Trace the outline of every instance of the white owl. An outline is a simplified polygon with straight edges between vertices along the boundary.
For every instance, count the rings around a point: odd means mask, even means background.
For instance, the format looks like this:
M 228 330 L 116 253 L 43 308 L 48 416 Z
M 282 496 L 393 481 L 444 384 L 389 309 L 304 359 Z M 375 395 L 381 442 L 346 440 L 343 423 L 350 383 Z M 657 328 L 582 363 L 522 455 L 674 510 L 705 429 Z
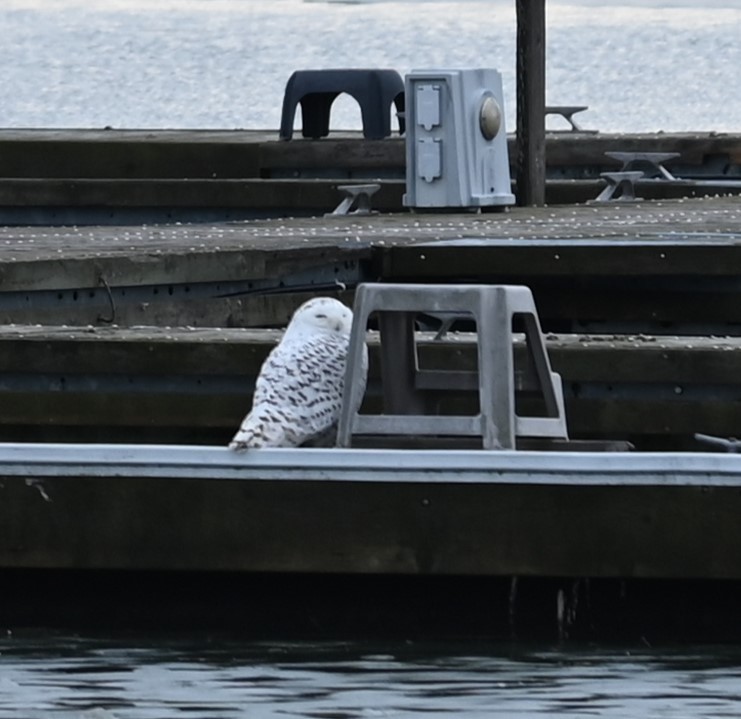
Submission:
M 264 447 L 293 447 L 309 442 L 313 444 L 334 444 L 342 400 L 346 362 L 353 314 L 346 306 L 334 298 L 320 297 L 306 302 L 296 310 L 280 342 L 268 355 L 257 378 L 252 407 L 228 447 L 235 450 Z M 367 368 L 367 348 L 361 369 L 362 383 L 366 382 Z

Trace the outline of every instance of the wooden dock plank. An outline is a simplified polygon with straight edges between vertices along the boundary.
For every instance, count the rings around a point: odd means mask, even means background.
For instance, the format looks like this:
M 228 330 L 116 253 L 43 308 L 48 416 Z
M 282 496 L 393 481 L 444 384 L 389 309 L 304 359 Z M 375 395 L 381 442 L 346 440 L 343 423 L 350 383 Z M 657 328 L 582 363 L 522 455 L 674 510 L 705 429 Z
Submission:
M 2 177 L 27 178 L 200 178 L 258 177 L 260 143 L 276 137 L 277 133 L 265 131 L 101 130 L 5 129 L 0 131 L 0 152 L 3 157 Z
M 735 273 L 741 254 L 741 209 L 735 197 L 713 198 L 518 209 L 496 213 L 399 213 L 374 215 L 295 218 L 218 223 L 101 227 L 0 227 L 0 320 L 7 322 L 50 322 L 44 314 L 54 302 L 35 293 L 60 292 L 52 321 L 69 324 L 97 323 L 96 316 L 108 317 L 109 298 L 104 286 L 114 290 L 119 322 L 145 323 L 148 311 L 162 303 L 171 302 L 171 323 L 187 325 L 208 322 L 219 326 L 245 322 L 224 298 L 231 290 L 217 284 L 242 281 L 245 298 L 254 288 L 249 283 L 260 279 L 280 290 L 280 283 L 328 282 L 335 277 L 351 285 L 361 279 L 396 281 L 477 281 L 531 284 L 542 311 L 553 311 L 553 320 L 648 319 L 659 321 L 682 319 L 700 324 L 689 331 L 702 332 L 702 323 L 708 323 L 708 333 L 721 331 L 710 322 L 716 318 L 721 325 L 740 320 Z M 212 291 L 202 286 L 201 303 L 216 302 L 218 307 L 206 317 L 195 303 L 183 304 L 180 318 L 173 303 L 187 300 L 197 284 L 213 283 Z M 67 301 L 66 291 L 86 291 L 90 302 Z M 134 287 L 147 287 L 149 294 L 132 300 Z M 128 301 L 148 310 L 124 313 Z M 570 330 L 590 330 L 590 325 L 572 325 Z
M 111 287 L 121 285 L 145 285 L 247 280 L 273 277 L 303 268 L 356 258 L 360 242 L 338 243 L 335 236 L 321 237 L 313 230 L 299 226 L 278 224 L 262 226 L 225 223 L 221 225 L 173 225 L 108 228 L 0 228 L 0 280 L 3 292 L 89 288 L 98 288 L 102 277 Z
M 741 236 L 741 210 L 735 197 L 692 199 L 550 208 L 520 208 L 498 213 L 398 213 L 368 216 L 340 216 L 169 226 L 62 228 L 0 227 L 0 268 L 7 269 L 20 260 L 58 259 L 62 252 L 66 258 L 100 259 L 105 257 L 132 256 L 141 253 L 160 254 L 198 254 L 225 251 L 282 249 L 307 251 L 320 246 L 353 247 L 357 244 L 383 243 L 397 245 L 445 240 L 476 239 L 609 240 L 616 241 L 635 239 L 681 245 L 694 239 L 698 244 L 731 245 Z
M 381 141 L 363 140 L 360 132 L 334 132 L 322 140 L 293 139 L 289 142 L 278 141 L 278 130 L 91 130 L 0 129 L 0 148 L 4 161 L 0 177 L 122 178 L 226 178 L 269 177 L 288 171 L 306 174 L 309 170 L 332 171 L 366 171 L 392 168 L 397 177 L 403 177 L 405 160 L 404 139 L 394 136 Z M 717 174 L 741 164 L 741 135 L 732 133 L 580 133 L 548 132 L 546 136 L 546 162 L 552 176 L 598 177 L 599 172 L 619 166 L 618 162 L 605 156 L 608 151 L 650 152 L 680 152 L 681 158 L 668 164 L 691 174 Z M 516 156 L 515 137 L 511 134 L 508 138 L 508 153 L 513 170 Z
M 280 335 L 277 331 L 240 329 L 3 327 L 0 333 L 0 406 L 0 439 L 67 437 L 74 426 L 85 437 L 92 431 L 102 441 L 147 435 L 151 440 L 164 435 L 171 441 L 190 441 L 201 433 L 201 442 L 226 443 L 247 411 L 259 366 Z M 553 368 L 563 376 L 567 420 L 573 438 L 631 439 L 639 446 L 697 447 L 692 437 L 695 432 L 734 436 L 741 421 L 741 376 L 738 372 L 741 338 L 666 337 L 587 335 L 548 335 L 547 345 Z M 446 343 L 424 341 L 420 349 L 420 360 L 426 368 L 442 367 L 462 370 L 476 368 L 475 349 L 470 336 L 462 332 Z M 374 333 L 370 334 L 371 366 L 367 406 L 374 411 L 380 408 L 379 347 Z M 474 414 L 477 401 L 472 393 L 458 392 L 439 394 L 442 410 Z M 525 347 L 517 341 L 516 366 L 525 359 Z
M 289 142 L 277 140 L 277 131 L 175 131 L 107 130 L 0 130 L 0 221 L 13 224 L 78 224 L 224 220 L 236 218 L 324 213 L 334 208 L 337 182 L 377 181 L 383 186 L 376 200 L 381 210 L 402 211 L 402 187 L 406 172 L 404 138 L 369 141 L 356 132 L 335 132 L 321 140 L 294 139 Z M 552 204 L 580 202 L 596 197 L 605 184 L 600 173 L 618 169 L 621 163 L 605 154 L 613 151 L 678 153 L 681 157 L 666 163 L 679 182 L 638 181 L 638 196 L 652 198 L 705 196 L 726 192 L 741 192 L 741 135 L 710 133 L 648 133 L 638 135 L 546 132 L 546 201 Z M 511 175 L 516 179 L 517 140 L 510 135 L 508 141 Z M 727 185 L 735 179 L 735 189 Z
M 328 213 L 338 204 L 342 196 L 337 186 L 345 181 L 312 178 L 298 179 L 145 179 L 139 178 L 117 179 L 49 179 L 41 183 L 32 179 L 0 179 L 0 207 L 20 206 L 49 208 L 142 209 L 162 207 L 196 209 L 201 208 L 220 209 L 224 211 L 251 210 L 255 216 L 280 216 L 288 214 L 307 214 L 307 210 L 318 210 L 324 207 Z M 374 206 L 379 211 L 400 211 L 404 186 L 403 180 L 385 180 L 373 198 Z
M 729 533 L 741 508 L 738 490 L 663 489 L 501 486 L 472 488 L 453 484 L 417 487 L 398 482 L 393 488 L 376 485 L 278 482 L 258 484 L 183 480 L 169 488 L 158 481 L 111 478 L 107 481 L 85 479 L 45 480 L 43 489 L 52 501 L 46 502 L 21 479 L 2 477 L 4 501 L 0 507 L 0 562 L 3 567 L 30 568 L 349 573 L 376 574 L 665 577 L 738 578 L 738 533 Z

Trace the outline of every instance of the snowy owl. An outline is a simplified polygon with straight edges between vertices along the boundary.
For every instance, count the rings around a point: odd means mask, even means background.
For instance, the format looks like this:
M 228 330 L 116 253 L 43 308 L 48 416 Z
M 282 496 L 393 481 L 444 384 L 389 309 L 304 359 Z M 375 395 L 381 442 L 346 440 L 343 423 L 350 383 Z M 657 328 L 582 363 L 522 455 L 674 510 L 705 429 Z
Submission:
M 306 302 L 296 310 L 280 342 L 268 355 L 257 378 L 252 407 L 228 447 L 234 450 L 264 447 L 293 447 L 309 442 L 316 444 L 334 444 L 342 399 L 346 361 L 353 315 L 351 310 L 334 298 L 320 297 Z M 362 368 L 362 382 L 366 382 L 367 366 L 367 349 Z

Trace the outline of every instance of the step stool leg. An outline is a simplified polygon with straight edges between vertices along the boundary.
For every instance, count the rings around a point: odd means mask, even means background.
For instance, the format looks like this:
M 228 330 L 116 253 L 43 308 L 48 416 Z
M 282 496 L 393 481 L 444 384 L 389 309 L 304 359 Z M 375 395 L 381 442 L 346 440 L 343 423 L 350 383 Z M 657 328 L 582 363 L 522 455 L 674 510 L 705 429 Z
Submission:
M 529 355 L 533 363 L 535 372 L 542 390 L 546 411 L 548 417 L 559 417 L 564 410 L 557 394 L 559 388 L 554 386 L 553 379 L 554 374 L 551 370 L 550 363 L 542 339 L 542 334 L 535 315 L 527 313 L 522 315 L 524 321 Z
M 280 139 L 289 140 L 292 138 L 296 107 L 299 100 L 295 88 L 297 80 L 297 74 L 295 71 L 288 80 L 284 94 L 279 135 Z
M 361 104 L 361 114 L 363 129 L 363 134 L 366 139 L 382 139 L 391 135 L 390 118 L 390 107 L 371 106 L 370 100 L 367 96 Z
M 497 287 L 494 291 L 482 295 L 480 312 L 477 321 L 479 395 L 482 424 L 482 439 L 484 449 L 515 449 L 515 417 L 514 369 L 511 318 L 505 290 Z
M 401 135 L 405 134 L 406 127 L 405 118 L 405 96 L 403 92 L 396 95 L 393 101 L 396 111 L 399 130 L 399 134 Z
M 357 290 L 353 309 L 354 319 L 349 342 L 344 381 L 343 399 L 338 424 L 337 447 L 350 447 L 354 426 L 354 420 L 362 402 L 366 387 L 360 372 L 365 351 L 366 335 L 369 314 L 366 289 L 361 285 Z
M 425 404 L 423 395 L 415 389 L 415 376 L 417 368 L 417 362 L 414 332 L 415 327 L 414 322 L 415 312 L 379 312 L 379 324 L 381 343 L 382 377 L 384 408 L 387 414 L 425 414 Z
M 302 118 L 302 135 L 306 138 L 317 139 L 329 135 L 329 122 L 331 106 L 333 102 L 339 93 L 323 93 L 310 93 L 301 98 Z

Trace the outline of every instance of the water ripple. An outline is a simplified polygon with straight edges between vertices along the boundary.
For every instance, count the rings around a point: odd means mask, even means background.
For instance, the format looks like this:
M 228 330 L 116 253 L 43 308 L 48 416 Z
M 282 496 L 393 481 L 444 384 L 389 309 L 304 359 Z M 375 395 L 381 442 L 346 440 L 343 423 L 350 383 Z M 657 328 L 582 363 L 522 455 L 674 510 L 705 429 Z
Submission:
M 201 717 L 205 719 L 260 718 L 366 719 L 376 717 L 466 716 L 471 717 L 604 717 L 615 719 L 634 717 L 728 717 L 741 715 L 741 652 L 735 647 L 714 647 L 686 650 L 651 649 L 537 648 L 514 645 L 396 643 L 376 646 L 359 643 L 261 643 L 224 640 L 145 639 L 140 641 L 42 636 L 34 639 L 8 638 L 0 642 L 0 718 L 45 719 L 50 716 L 89 719 L 125 719 Z
M 401 72 L 430 67 L 496 67 L 503 73 L 508 127 L 513 129 L 515 102 L 515 1 L 497 0 L 457 2 L 382 2 L 369 5 L 285 0 L 72 0 L 4 0 L 0 7 L 0 35 L 13 41 L 0 43 L 4 93 L 0 113 L 0 127 L 231 128 L 278 128 L 285 82 L 295 69 L 331 67 L 392 67 Z M 675 131 L 738 131 L 741 94 L 732 90 L 737 84 L 736 70 L 741 64 L 741 45 L 738 41 L 741 9 L 733 0 L 715 0 L 712 12 L 699 0 L 644 0 L 627 6 L 594 0 L 548 0 L 547 95 L 550 104 L 590 105 L 580 120 L 585 127 L 614 132 Z M 361 124 L 359 107 L 343 95 L 332 109 L 332 128 L 359 129 Z

